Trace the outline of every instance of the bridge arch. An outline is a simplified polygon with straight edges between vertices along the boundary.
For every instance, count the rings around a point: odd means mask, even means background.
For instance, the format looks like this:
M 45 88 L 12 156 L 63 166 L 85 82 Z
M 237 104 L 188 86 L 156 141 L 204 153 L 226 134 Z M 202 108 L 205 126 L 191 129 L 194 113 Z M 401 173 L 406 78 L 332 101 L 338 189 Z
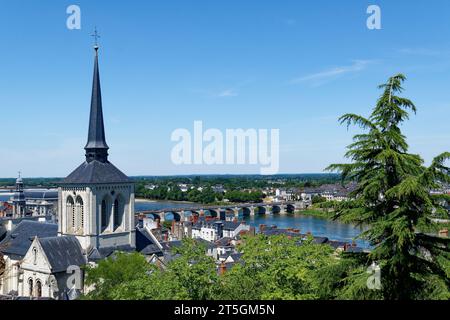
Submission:
M 216 218 L 220 216 L 220 213 L 218 209 L 206 209 L 204 210 L 205 216 L 208 216 Z
M 296 208 L 295 209 L 295 205 L 291 204 L 287 204 L 286 207 L 286 212 L 289 213 L 294 213 Z
M 271 208 L 273 214 L 280 214 L 281 212 L 281 207 L 278 205 L 273 205 Z
M 242 216 L 247 217 L 251 216 L 251 209 L 248 207 L 243 207 L 238 211 L 242 212 Z
M 266 214 L 267 212 L 267 210 L 265 206 L 257 206 L 255 209 L 255 215 L 258 214 Z
M 166 221 L 170 221 L 174 220 L 177 221 L 181 221 L 181 214 L 179 212 L 175 211 L 166 211 L 162 214 L 164 214 L 164 220 Z
M 146 217 L 151 219 L 155 221 L 155 220 L 159 219 L 161 222 L 161 215 L 157 213 L 149 213 L 145 215 Z

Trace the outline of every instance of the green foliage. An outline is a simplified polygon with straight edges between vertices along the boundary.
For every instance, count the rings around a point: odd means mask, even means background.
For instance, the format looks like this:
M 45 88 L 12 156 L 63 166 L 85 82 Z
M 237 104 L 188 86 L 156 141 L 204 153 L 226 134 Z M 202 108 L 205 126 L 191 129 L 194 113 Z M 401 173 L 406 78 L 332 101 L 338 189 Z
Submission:
M 95 286 L 95 290 L 88 294 L 85 298 L 92 299 L 146 300 L 161 300 L 184 299 L 205 300 L 213 297 L 218 279 L 214 259 L 205 255 L 206 248 L 192 239 L 183 239 L 182 246 L 174 249 L 175 258 L 169 262 L 164 268 L 159 268 L 146 262 L 144 256 L 138 253 L 128 254 L 119 254 L 114 258 L 109 258 L 100 262 L 97 268 L 88 268 L 86 284 Z
M 249 192 L 236 190 L 232 190 L 227 192 L 226 191 L 225 198 L 232 202 L 237 202 L 237 203 L 241 202 L 246 202 L 261 203 L 264 196 L 262 192 L 260 191 L 253 191 Z
M 327 201 L 326 198 L 322 197 L 318 195 L 316 195 L 312 197 L 312 204 L 316 204 L 323 203 Z
M 177 185 L 172 183 L 159 185 L 152 190 L 147 188 L 145 183 L 138 183 L 136 189 L 136 193 L 137 197 L 159 200 L 182 201 L 187 201 L 205 204 L 209 204 L 213 203 L 217 200 L 222 200 L 224 196 L 220 193 L 217 193 L 213 191 L 211 187 L 207 187 L 200 191 L 196 188 L 194 188 L 186 192 L 181 191 L 181 190 Z
M 86 295 L 84 299 L 136 299 L 140 300 L 147 299 L 191 299 L 195 300 L 222 299 L 313 299 L 324 296 L 322 285 L 323 272 L 339 263 L 332 254 L 331 246 L 314 244 L 311 239 L 304 241 L 300 246 L 297 239 L 290 239 L 284 235 L 267 237 L 260 235 L 252 237 L 245 237 L 243 244 L 239 248 L 243 253 L 243 264 L 237 264 L 223 276 L 219 276 L 213 258 L 204 255 L 206 248 L 197 241 L 190 239 L 184 239 L 182 245 L 174 250 L 175 257 L 162 268 L 147 264 L 144 257 L 137 253 L 129 254 L 121 253 L 100 262 L 97 268 L 88 268 L 87 273 L 86 284 L 96 288 Z
M 117 252 L 112 256 L 100 261 L 96 267 L 90 266 L 86 266 L 86 275 L 85 284 L 96 289 L 87 294 L 84 298 L 89 299 L 100 300 L 117 299 L 116 289 L 125 284 L 143 280 L 151 269 L 151 267 L 140 253 L 129 253 Z
M 217 297 L 219 299 L 248 299 L 252 300 L 259 299 L 313 299 L 320 298 L 320 290 L 319 281 L 322 270 L 338 262 L 332 255 L 333 250 L 330 246 L 313 244 L 311 239 L 305 241 L 300 245 L 296 242 L 300 239 L 291 239 L 283 235 L 269 237 L 262 235 L 246 237 L 239 249 L 243 254 L 242 259 L 245 263 L 236 265 L 222 277 L 221 289 Z
M 360 236 L 370 241 L 374 247 L 367 259 L 367 263 L 374 261 L 380 263 L 382 278 L 382 296 L 386 299 L 409 299 L 422 298 L 425 291 L 433 294 L 427 298 L 443 299 L 448 296 L 449 283 L 448 272 L 449 240 L 432 235 L 421 233 L 420 226 L 424 224 L 432 224 L 430 218 L 434 217 L 436 212 L 443 212 L 442 202 L 430 194 L 430 190 L 439 188 L 442 182 L 450 182 L 449 169 L 444 163 L 450 158 L 450 153 L 446 152 L 436 157 L 429 167 L 425 167 L 419 155 L 408 153 L 408 146 L 405 138 L 400 129 L 400 125 L 409 118 L 408 110 L 416 112 L 416 108 L 410 100 L 397 96 L 402 90 L 401 83 L 406 79 L 402 74 L 393 77 L 385 84 L 379 87 L 384 90 L 369 118 L 353 114 L 346 114 L 340 118 L 341 123 L 359 125 L 366 133 L 355 135 L 353 143 L 349 145 L 346 155 L 352 162 L 348 164 L 333 164 L 327 169 L 341 171 L 343 179 L 347 178 L 357 182 L 358 186 L 352 195 L 353 200 L 342 203 L 338 209 L 338 215 L 346 219 L 365 224 L 370 227 Z M 364 266 L 354 269 L 350 276 L 349 287 L 345 291 L 349 297 L 367 297 L 360 275 L 364 273 Z M 436 291 L 429 290 L 431 279 L 441 290 Z

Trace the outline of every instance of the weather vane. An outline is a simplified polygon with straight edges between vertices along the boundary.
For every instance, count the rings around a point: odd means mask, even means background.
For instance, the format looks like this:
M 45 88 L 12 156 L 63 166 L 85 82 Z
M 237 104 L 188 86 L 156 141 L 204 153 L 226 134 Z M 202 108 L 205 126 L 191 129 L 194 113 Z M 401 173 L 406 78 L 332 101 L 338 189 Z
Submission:
M 100 36 L 97 31 L 96 26 L 94 29 L 94 33 L 90 36 L 94 37 L 94 47 L 97 48 L 98 48 L 98 38 L 100 38 Z

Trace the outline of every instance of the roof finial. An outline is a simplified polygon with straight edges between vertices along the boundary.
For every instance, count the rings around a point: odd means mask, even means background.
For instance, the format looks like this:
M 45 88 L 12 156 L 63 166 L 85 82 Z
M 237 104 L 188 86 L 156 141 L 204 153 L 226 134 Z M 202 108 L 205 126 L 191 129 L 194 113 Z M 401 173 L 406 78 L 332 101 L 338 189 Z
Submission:
M 98 38 L 100 38 L 100 36 L 97 31 L 97 30 L 96 26 L 94 29 L 94 33 L 90 35 L 93 37 L 94 37 L 94 48 L 96 51 L 97 52 L 99 47 L 98 44 Z

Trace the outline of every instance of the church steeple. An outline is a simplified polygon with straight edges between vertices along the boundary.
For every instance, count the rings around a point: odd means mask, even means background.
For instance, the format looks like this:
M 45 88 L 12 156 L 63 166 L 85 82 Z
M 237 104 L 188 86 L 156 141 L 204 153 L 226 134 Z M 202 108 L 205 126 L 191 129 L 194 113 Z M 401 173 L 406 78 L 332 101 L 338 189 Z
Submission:
M 96 42 L 94 48 L 95 52 L 94 69 L 92 91 L 89 127 L 88 140 L 85 147 L 86 153 L 86 161 L 89 162 L 96 160 L 102 162 L 108 162 L 108 150 L 109 148 L 106 142 L 103 118 L 101 92 L 99 71 L 98 62 L 98 52 L 99 48 Z M 95 31 L 95 38 L 99 37 Z

